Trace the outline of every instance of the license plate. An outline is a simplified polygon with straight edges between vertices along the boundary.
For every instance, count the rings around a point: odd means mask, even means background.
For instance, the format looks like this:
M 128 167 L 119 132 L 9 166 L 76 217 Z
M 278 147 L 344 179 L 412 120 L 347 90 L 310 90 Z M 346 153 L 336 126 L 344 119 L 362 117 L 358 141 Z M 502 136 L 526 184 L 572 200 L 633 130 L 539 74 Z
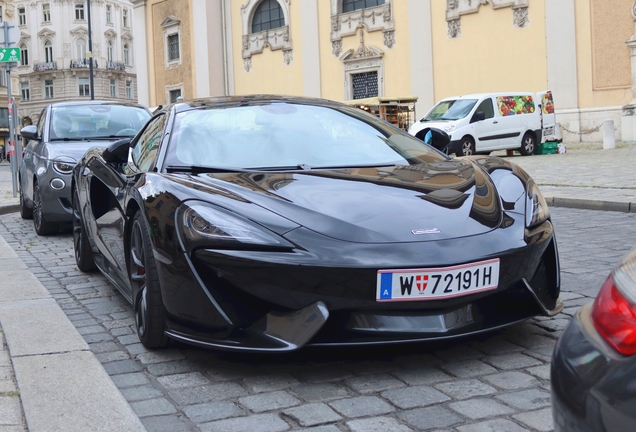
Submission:
M 401 270 L 379 270 L 377 276 L 377 284 L 376 301 L 417 301 L 443 299 L 496 289 L 498 285 L 500 260 L 493 259 L 485 261 L 450 267 Z
M 549 127 L 544 130 L 544 136 L 549 136 L 554 135 L 554 127 Z

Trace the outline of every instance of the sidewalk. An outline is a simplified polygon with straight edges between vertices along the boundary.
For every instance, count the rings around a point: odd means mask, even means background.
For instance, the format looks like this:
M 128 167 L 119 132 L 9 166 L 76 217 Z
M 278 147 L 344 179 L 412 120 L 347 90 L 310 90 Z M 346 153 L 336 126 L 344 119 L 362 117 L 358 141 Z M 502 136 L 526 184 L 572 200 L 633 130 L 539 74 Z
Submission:
M 48 292 L 4 240 L 0 236 L 0 257 L 7 268 L 0 282 L 0 431 L 11 431 L 143 431 L 144 427 L 80 335 Z M 636 156 L 636 144 L 619 144 L 615 150 L 602 150 L 602 144 L 568 144 L 568 152 L 564 154 L 525 157 L 517 155 L 505 158 L 524 168 L 536 181 L 550 205 L 589 209 L 636 212 L 636 171 L 633 167 Z M 13 186 L 7 161 L 0 163 L 0 215 L 19 211 L 19 199 L 13 196 Z M 505 156 L 505 152 L 498 152 L 493 155 Z

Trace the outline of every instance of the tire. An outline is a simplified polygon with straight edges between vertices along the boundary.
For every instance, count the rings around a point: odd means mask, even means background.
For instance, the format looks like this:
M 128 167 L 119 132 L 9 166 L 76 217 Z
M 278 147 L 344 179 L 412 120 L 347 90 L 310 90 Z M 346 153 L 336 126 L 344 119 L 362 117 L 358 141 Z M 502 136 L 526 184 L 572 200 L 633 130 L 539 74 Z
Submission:
M 521 146 L 519 149 L 520 154 L 524 156 L 528 156 L 534 154 L 536 146 L 536 138 L 534 134 L 527 132 L 523 137 Z
M 26 200 L 22 189 L 21 182 L 20 183 L 19 197 L 20 207 L 20 215 L 22 219 L 32 219 L 33 217 L 33 209 L 28 207 L 26 203 Z
M 35 230 L 38 235 L 43 236 L 49 235 L 57 233 L 59 228 L 59 224 L 49 223 L 42 212 L 42 202 L 40 190 L 38 182 L 34 182 L 33 201 L 33 218 L 34 226 Z
M 476 154 L 475 143 L 473 138 L 469 136 L 467 136 L 461 139 L 461 146 L 458 153 L 456 153 L 456 156 L 471 156 Z
M 73 233 L 74 253 L 77 267 L 81 271 L 87 273 L 94 272 L 96 269 L 92 250 L 82 221 L 79 200 L 79 194 L 76 189 L 73 194 Z
M 150 242 L 149 230 L 140 213 L 137 213 L 133 219 L 130 238 L 130 249 L 129 268 L 131 285 L 134 293 L 138 293 L 138 297 L 135 303 L 135 320 L 138 336 L 142 344 L 147 348 L 161 348 L 167 344 L 168 339 L 164 332 L 166 320 L 166 312 L 163 303 L 157 269 Z

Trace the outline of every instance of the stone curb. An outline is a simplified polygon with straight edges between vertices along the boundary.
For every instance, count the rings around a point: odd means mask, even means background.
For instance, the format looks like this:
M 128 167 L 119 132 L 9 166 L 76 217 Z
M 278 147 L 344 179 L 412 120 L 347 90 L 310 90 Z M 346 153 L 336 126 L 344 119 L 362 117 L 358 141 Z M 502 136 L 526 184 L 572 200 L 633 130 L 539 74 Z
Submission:
M 49 292 L 19 258 L 8 243 L 0 236 L 0 258 L 12 264 L 0 280 L 0 322 L 11 360 L 28 430 L 32 431 L 99 432 L 141 432 L 146 430 L 141 422 L 85 341 Z
M 555 197 L 545 197 L 548 206 L 581 209 L 587 210 L 608 211 L 631 213 L 636 213 L 636 202 L 625 202 L 609 201 L 593 200 L 573 198 Z

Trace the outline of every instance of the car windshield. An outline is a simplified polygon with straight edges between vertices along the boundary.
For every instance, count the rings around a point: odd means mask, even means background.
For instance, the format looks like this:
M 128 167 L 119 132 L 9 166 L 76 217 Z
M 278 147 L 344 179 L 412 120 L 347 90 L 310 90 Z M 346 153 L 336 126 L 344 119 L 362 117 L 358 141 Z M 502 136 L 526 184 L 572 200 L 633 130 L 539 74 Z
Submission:
M 393 127 L 387 123 L 358 109 L 345 106 L 324 106 L 277 102 L 249 106 L 207 107 L 187 111 L 177 114 L 168 149 L 165 163 L 168 169 L 192 166 L 199 170 L 203 167 L 270 170 L 285 169 L 306 169 L 418 164 L 423 162 L 444 160 L 446 157 L 417 139 Z
M 459 99 L 457 100 L 448 100 L 442 101 L 435 105 L 421 121 L 450 120 L 458 120 L 464 118 L 470 113 L 477 101 L 476 99 Z
M 49 131 L 51 140 L 64 140 L 130 137 L 134 136 L 150 117 L 150 113 L 145 109 L 140 107 L 121 105 L 90 105 L 78 105 L 55 107 L 52 110 L 50 127 Z

